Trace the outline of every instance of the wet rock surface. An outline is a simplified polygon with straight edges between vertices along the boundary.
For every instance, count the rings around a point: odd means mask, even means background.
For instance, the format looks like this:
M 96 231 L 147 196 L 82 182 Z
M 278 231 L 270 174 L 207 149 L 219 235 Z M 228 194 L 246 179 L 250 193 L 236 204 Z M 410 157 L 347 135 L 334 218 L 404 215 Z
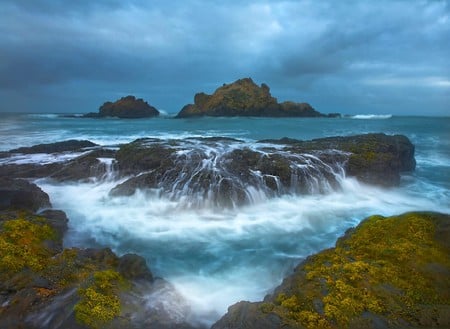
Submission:
M 386 186 L 395 186 L 399 184 L 401 173 L 415 169 L 414 147 L 406 137 L 398 135 L 392 136 L 381 134 L 369 134 L 357 136 L 324 138 L 310 141 L 301 141 L 289 139 L 267 140 L 252 144 L 237 140 L 219 139 L 193 139 L 166 141 L 154 139 L 140 139 L 121 147 L 117 153 L 118 169 L 121 175 L 133 176 L 117 186 L 111 191 L 111 195 L 131 195 L 138 189 L 156 189 L 174 200 L 186 195 L 191 198 L 191 205 L 205 200 L 219 206 L 236 206 L 250 202 L 260 194 L 268 197 L 285 194 L 305 194 L 326 193 L 339 189 L 341 180 L 346 176 L 354 177 L 365 183 Z
M 207 204 L 222 207 L 233 207 L 252 202 L 261 197 L 271 197 L 286 194 L 323 194 L 339 189 L 342 180 L 346 177 L 355 177 L 363 183 L 389 187 L 400 184 L 400 173 L 415 170 L 414 147 L 407 137 L 399 135 L 390 136 L 383 134 L 367 134 L 347 137 L 334 137 L 303 141 L 285 138 L 277 140 L 264 140 L 254 144 L 230 138 L 191 138 L 176 140 L 163 140 L 152 138 L 142 138 L 120 146 L 118 150 L 104 147 L 83 148 L 81 153 L 50 153 L 53 158 L 39 163 L 26 163 L 16 160 L 17 153 L 11 153 L 0 162 L 0 177 L 35 178 L 46 178 L 58 181 L 96 181 L 106 179 L 121 180 L 111 191 L 111 196 L 130 196 L 138 190 L 153 190 L 173 200 L 184 198 L 190 208 Z
M 63 248 L 63 238 L 67 228 L 68 219 L 65 213 L 59 210 L 48 209 L 39 213 L 34 212 L 43 206 L 50 207 L 48 195 L 32 183 L 21 180 L 1 178 L 0 183 L 0 247 L 0 328 L 64 329 L 99 328 L 140 328 L 151 325 L 160 328 L 195 328 L 186 322 L 191 310 L 183 299 L 170 284 L 161 279 L 155 280 L 144 259 L 136 254 L 129 254 L 119 257 L 107 248 L 101 249 Z M 172 311 L 176 305 L 178 312 L 175 317 Z M 27 192 L 31 193 L 29 198 L 22 198 Z M 169 310 L 166 305 L 171 299 L 172 304 Z M 19 194 L 19 202 L 14 201 Z
M 392 217 L 372 216 L 363 221 L 355 228 L 350 230 L 337 242 L 335 247 L 309 257 L 296 268 L 293 274 L 286 278 L 281 285 L 261 302 L 252 303 L 242 301 L 228 308 L 228 313 L 212 326 L 212 329 L 313 328 L 448 328 L 450 324 L 450 283 L 448 279 L 450 272 L 449 223 L 450 215 L 437 213 L 415 212 Z

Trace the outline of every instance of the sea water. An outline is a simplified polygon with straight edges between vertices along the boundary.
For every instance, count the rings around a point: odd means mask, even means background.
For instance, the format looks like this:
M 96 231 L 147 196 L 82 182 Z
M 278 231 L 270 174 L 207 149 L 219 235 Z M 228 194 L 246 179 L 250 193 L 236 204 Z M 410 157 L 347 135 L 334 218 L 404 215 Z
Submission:
M 174 119 L 168 116 L 158 118 L 133 120 L 65 118 L 55 114 L 2 114 L 0 118 L 0 151 L 26 146 L 72 139 L 86 139 L 101 145 L 115 147 L 142 137 L 152 137 L 162 139 L 184 139 L 192 137 L 229 137 L 239 139 L 251 146 L 258 140 L 286 137 L 305 140 L 333 136 L 344 136 L 367 133 L 403 134 L 409 138 L 416 147 L 417 168 L 413 173 L 404 173 L 399 187 L 386 189 L 362 184 L 343 175 L 339 189 L 319 194 L 298 195 L 292 194 L 270 197 L 256 193 L 248 205 L 223 209 L 205 204 L 195 207 L 183 207 L 183 198 L 167 198 L 156 191 L 140 191 L 129 197 L 109 197 L 108 193 L 118 182 L 113 174 L 103 180 L 89 183 L 57 183 L 43 179 L 35 182 L 49 194 L 54 208 L 65 210 L 70 220 L 68 233 L 65 239 L 65 246 L 99 247 L 110 246 L 118 255 L 133 252 L 143 256 L 154 274 L 171 282 L 189 305 L 190 311 L 185 316 L 194 323 L 209 325 L 226 312 L 228 306 L 241 300 L 259 301 L 287 276 L 301 260 L 311 254 L 332 246 L 343 233 L 369 215 L 378 214 L 387 216 L 415 210 L 428 210 L 450 213 L 450 118 L 378 116 L 374 115 L 360 115 L 342 118 L 216 118 Z M 37 154 L 21 157 L 20 162 L 45 162 L 60 161 L 71 155 L 63 155 L 57 158 Z M 186 309 L 170 300 L 167 305 L 176 314 Z M 167 297 L 158 294 L 158 299 Z

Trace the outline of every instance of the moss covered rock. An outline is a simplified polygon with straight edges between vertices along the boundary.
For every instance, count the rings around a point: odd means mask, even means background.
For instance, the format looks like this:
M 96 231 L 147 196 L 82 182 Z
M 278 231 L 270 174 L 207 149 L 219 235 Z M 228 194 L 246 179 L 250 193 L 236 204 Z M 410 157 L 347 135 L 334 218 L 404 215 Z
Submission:
M 339 239 L 335 247 L 321 252 L 308 258 L 296 268 L 295 273 L 286 279 L 263 303 L 241 303 L 229 308 L 229 312 L 213 326 L 214 329 L 225 328 L 385 328 L 428 328 L 433 327 L 446 328 L 450 326 L 450 227 L 450 215 L 418 212 L 389 217 L 373 216 L 366 219 L 354 229 L 348 231 L 343 238 Z
M 128 316 L 123 313 L 123 300 L 128 299 L 132 296 L 139 298 L 141 291 L 136 288 L 135 284 L 151 286 L 153 278 L 145 263 L 144 259 L 136 255 L 127 255 L 121 258 L 117 256 L 109 249 L 85 249 L 73 248 L 61 250 L 62 238 L 61 224 L 57 221 L 62 217 L 55 211 L 49 211 L 40 216 L 29 212 L 9 210 L 0 212 L 0 320 L 4 328 L 110 328 L 119 321 L 122 328 L 133 328 L 133 320 L 131 316 L 133 309 L 127 308 Z M 43 217 L 47 214 L 50 218 Z
M 195 95 L 194 100 L 194 104 L 188 104 L 178 113 L 177 117 L 180 118 L 206 116 L 258 116 L 281 117 L 292 117 L 296 116 L 303 117 L 318 117 L 325 116 L 316 111 L 308 103 L 302 103 L 286 102 L 279 104 L 276 98 L 271 96 L 269 87 L 264 83 L 259 86 L 255 84 L 251 78 L 244 78 L 236 81 L 230 84 L 225 84 L 219 88 L 211 95 L 206 94 L 202 92 Z

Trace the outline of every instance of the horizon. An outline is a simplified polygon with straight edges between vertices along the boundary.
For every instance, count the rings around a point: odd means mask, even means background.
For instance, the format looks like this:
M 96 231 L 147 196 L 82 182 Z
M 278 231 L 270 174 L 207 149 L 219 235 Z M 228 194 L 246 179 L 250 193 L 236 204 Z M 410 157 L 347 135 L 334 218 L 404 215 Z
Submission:
M 192 103 L 197 92 L 211 94 L 224 83 L 229 83 L 244 77 L 250 77 L 259 85 L 265 83 L 270 87 L 272 96 L 281 101 L 307 102 L 320 113 L 360 114 L 449 117 L 450 91 L 450 42 L 450 2 L 445 0 L 412 2 L 386 0 L 375 3 L 368 1 L 338 3 L 331 1 L 316 3 L 309 1 L 233 1 L 222 4 L 217 2 L 177 1 L 168 4 L 160 0 L 149 3 L 140 0 L 61 3 L 50 0 L 5 0 L 0 5 L 0 45 L 2 49 L 0 71 L 0 113 L 81 113 L 96 112 L 105 101 L 114 101 L 126 95 L 132 95 L 169 114 L 177 114 L 184 105 Z

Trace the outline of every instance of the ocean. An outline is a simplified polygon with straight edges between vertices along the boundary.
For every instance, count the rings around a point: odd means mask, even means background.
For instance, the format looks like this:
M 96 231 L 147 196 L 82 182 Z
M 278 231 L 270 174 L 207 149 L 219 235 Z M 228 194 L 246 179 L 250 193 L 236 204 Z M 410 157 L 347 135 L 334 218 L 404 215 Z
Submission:
M 407 117 L 384 115 L 359 115 L 340 118 L 214 118 L 174 119 L 169 116 L 138 120 L 68 118 L 55 114 L 0 114 L 0 151 L 31 145 L 74 139 L 86 139 L 101 145 L 115 147 L 142 137 L 158 138 L 164 140 L 197 137 L 227 137 L 242 140 L 251 148 L 257 140 L 287 137 L 304 140 L 334 136 L 344 136 L 368 133 L 404 134 L 415 145 L 416 171 L 402 175 L 400 186 L 393 188 L 383 188 L 361 184 L 354 179 L 343 176 L 340 181 L 340 188 L 304 195 L 291 194 L 269 197 L 257 192 L 249 204 L 230 208 L 211 206 L 206 202 L 194 207 L 182 207 L 184 195 L 178 199 L 168 198 L 158 193 L 139 192 L 129 197 L 109 197 L 108 192 L 118 183 L 113 174 L 102 180 L 79 183 L 57 183 L 43 178 L 34 182 L 49 194 L 54 208 L 64 210 L 69 218 L 69 230 L 64 242 L 66 246 L 99 247 L 107 246 L 120 255 L 131 252 L 142 255 L 155 276 L 162 277 L 173 284 L 183 301 L 163 292 L 149 298 L 166 300 L 165 306 L 174 313 L 188 309 L 191 322 L 210 325 L 221 317 L 230 305 L 242 300 L 256 301 L 262 299 L 308 255 L 333 246 L 339 236 L 369 215 L 378 214 L 387 216 L 415 210 L 428 210 L 450 213 L 450 117 Z M 39 153 L 0 161 L 35 162 L 47 163 L 64 160 Z

